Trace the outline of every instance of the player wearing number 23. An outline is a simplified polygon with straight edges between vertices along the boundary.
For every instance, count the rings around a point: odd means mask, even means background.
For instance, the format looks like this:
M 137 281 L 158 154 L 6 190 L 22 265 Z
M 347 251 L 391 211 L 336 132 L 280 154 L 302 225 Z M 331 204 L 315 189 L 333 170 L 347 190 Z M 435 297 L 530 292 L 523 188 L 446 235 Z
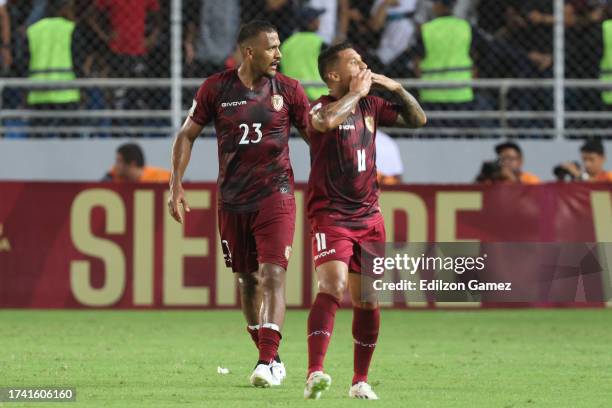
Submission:
M 243 60 L 239 68 L 218 73 L 208 78 L 198 90 L 186 121 L 175 139 L 173 150 L 173 171 L 170 184 L 171 196 L 168 204 L 170 213 L 179 222 L 184 221 L 178 205 L 188 210 L 181 181 L 189 159 L 193 143 L 207 123 L 214 122 L 218 147 L 218 217 L 221 246 L 227 267 L 231 267 L 240 286 L 241 303 L 249 334 L 258 348 L 259 356 L 250 380 L 252 385 L 260 387 L 278 386 L 286 374 L 278 353 L 285 310 L 285 275 L 291 253 L 295 224 L 294 177 L 290 161 L 288 141 L 293 124 L 305 138 L 309 108 L 308 100 L 300 83 L 277 72 L 281 57 L 279 37 L 276 28 L 267 22 L 255 20 L 242 26 L 237 38 Z

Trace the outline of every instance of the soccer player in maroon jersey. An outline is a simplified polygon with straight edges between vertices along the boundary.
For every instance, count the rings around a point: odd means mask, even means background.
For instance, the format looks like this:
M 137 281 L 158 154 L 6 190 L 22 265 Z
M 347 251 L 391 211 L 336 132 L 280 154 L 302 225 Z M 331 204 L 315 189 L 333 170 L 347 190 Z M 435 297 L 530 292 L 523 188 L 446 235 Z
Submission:
M 279 38 L 275 27 L 265 21 L 253 21 L 241 27 L 237 40 L 244 60 L 239 68 L 218 73 L 208 78 L 198 90 L 188 117 L 175 139 L 172 156 L 171 196 L 168 203 L 171 215 L 179 222 L 183 222 L 183 216 L 179 208 L 189 211 L 181 181 L 189 161 L 193 143 L 207 123 L 214 121 L 218 143 L 219 170 L 218 181 L 218 218 L 221 242 L 226 264 L 237 274 L 240 289 L 242 309 L 248 325 L 248 330 L 259 351 L 259 359 L 251 378 L 253 386 L 265 387 L 279 385 L 286 374 L 278 354 L 285 311 L 285 274 L 290 256 L 295 226 L 294 177 L 290 162 L 288 140 L 292 123 L 306 137 L 309 103 L 300 83 L 277 72 L 281 56 Z
M 322 52 L 319 58 L 319 70 L 331 93 L 313 102 L 308 133 L 311 153 L 311 171 L 308 184 L 308 216 L 311 224 L 312 248 L 319 291 L 311 308 L 308 320 L 308 377 L 303 397 L 317 399 L 331 384 L 331 377 L 323 371 L 323 362 L 333 329 L 335 313 L 348 285 L 353 306 L 354 375 L 348 395 L 353 398 L 378 399 L 367 382 L 367 374 L 378 336 L 380 316 L 376 297 L 369 295 L 363 297 L 361 287 L 361 244 L 367 242 L 386 242 L 383 218 L 379 208 L 375 160 L 375 137 L 377 126 L 404 126 L 416 128 L 426 125 L 426 117 L 418 102 L 397 82 L 384 76 L 372 73 L 355 50 L 347 43 L 333 46 Z M 393 92 L 399 103 L 391 103 L 381 98 L 368 95 L 372 85 Z

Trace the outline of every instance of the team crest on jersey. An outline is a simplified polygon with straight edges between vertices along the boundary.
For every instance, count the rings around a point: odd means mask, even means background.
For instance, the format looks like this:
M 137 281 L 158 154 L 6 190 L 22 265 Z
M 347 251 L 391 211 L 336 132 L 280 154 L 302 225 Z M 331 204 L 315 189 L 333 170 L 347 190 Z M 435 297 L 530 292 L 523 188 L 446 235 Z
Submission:
M 365 119 L 365 124 L 367 129 L 372 133 L 374 132 L 374 120 L 373 116 L 366 116 Z
M 277 111 L 279 111 L 282 109 L 284 101 L 283 100 L 283 96 L 278 94 L 274 94 L 271 98 L 272 107 Z

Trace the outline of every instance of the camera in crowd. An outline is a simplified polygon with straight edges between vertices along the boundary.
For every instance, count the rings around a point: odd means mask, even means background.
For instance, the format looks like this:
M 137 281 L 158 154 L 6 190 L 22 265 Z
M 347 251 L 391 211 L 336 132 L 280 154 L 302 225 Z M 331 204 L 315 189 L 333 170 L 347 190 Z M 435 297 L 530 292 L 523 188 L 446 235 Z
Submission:
M 504 176 L 502 170 L 501 164 L 499 160 L 483 161 L 480 172 L 476 178 L 476 182 L 481 183 L 491 182 L 495 182 L 504 180 Z
M 563 164 L 559 164 L 553 168 L 553 173 L 557 181 L 574 181 L 578 179 L 575 175 L 570 172 Z M 581 167 L 578 161 L 571 162 L 576 166 L 577 169 L 581 171 Z

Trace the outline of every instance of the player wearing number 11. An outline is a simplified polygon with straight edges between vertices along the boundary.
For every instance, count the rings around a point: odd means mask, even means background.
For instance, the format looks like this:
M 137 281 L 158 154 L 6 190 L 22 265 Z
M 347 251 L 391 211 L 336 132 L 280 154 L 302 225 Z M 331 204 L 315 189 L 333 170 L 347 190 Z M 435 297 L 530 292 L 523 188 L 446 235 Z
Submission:
M 378 399 L 367 382 L 368 370 L 377 340 L 379 327 L 379 311 L 376 299 L 361 294 L 361 244 L 368 242 L 385 242 L 384 224 L 378 203 L 375 139 L 377 126 L 397 126 L 417 128 L 426 125 L 426 116 L 418 103 L 399 83 L 384 76 L 372 73 L 355 50 L 348 44 L 338 44 L 322 52 L 319 57 L 319 73 L 330 89 L 330 94 L 314 102 L 310 114 L 309 134 L 311 155 L 311 171 L 308 184 L 308 216 L 311 224 L 312 248 L 319 290 L 308 317 L 308 371 L 304 397 L 316 399 L 331 385 L 331 377 L 323 371 L 323 362 L 333 329 L 335 313 L 348 285 L 353 306 L 354 374 L 348 396 L 355 398 Z M 372 85 L 392 92 L 399 103 L 392 103 L 378 97 L 368 95 Z
M 259 351 L 259 358 L 250 379 L 253 386 L 267 387 L 279 385 L 285 375 L 284 366 L 277 355 L 285 311 L 285 274 L 290 257 L 295 225 L 294 177 L 290 162 L 288 141 L 292 124 L 306 137 L 309 103 L 302 87 L 297 81 L 277 72 L 281 56 L 277 31 L 272 25 L 264 21 L 253 21 L 241 27 L 238 38 L 243 61 L 239 68 L 218 73 L 207 79 L 197 93 L 185 124 L 176 136 L 172 157 L 171 196 L 168 203 L 171 215 L 179 222 L 183 221 L 179 206 L 189 211 L 181 181 L 189 161 L 193 143 L 207 123 L 213 120 L 217 135 L 219 164 L 218 187 L 218 216 L 221 244 L 227 266 L 235 272 L 239 283 L 243 313 L 247 321 L 247 329 Z

